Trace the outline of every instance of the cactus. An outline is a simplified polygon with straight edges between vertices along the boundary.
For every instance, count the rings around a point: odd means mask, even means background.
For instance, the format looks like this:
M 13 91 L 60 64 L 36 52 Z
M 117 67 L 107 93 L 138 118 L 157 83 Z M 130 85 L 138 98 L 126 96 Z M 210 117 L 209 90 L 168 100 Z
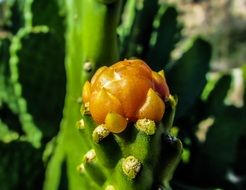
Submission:
M 116 30 L 119 21 L 119 17 L 122 1 L 116 1 L 112 2 L 86 1 L 79 2 L 74 1 L 65 5 L 67 14 L 68 27 L 67 34 L 67 57 L 66 61 L 67 81 L 67 94 L 63 119 L 60 131 L 57 138 L 57 146 L 53 156 L 48 166 L 46 174 L 45 189 L 56 189 L 63 184 L 58 181 L 68 181 L 67 188 L 72 189 L 76 189 L 79 187 L 99 189 L 147 189 L 170 188 L 169 183 L 180 156 L 182 148 L 181 142 L 170 135 L 176 104 L 175 99 L 171 98 L 166 105 L 167 109 L 162 122 L 158 123 L 147 120 L 132 120 L 124 131 L 126 124 L 122 124 L 123 128 L 118 131 L 114 131 L 109 126 L 116 123 L 124 123 L 124 119 L 120 116 L 114 114 L 104 118 L 107 124 L 100 123 L 97 125 L 89 114 L 88 106 L 85 104 L 82 110 L 83 115 L 82 119 L 79 113 L 81 101 L 81 90 L 84 83 L 84 89 L 90 88 L 90 84 L 85 82 L 91 78 L 96 69 L 102 66 L 109 66 L 118 60 L 119 56 L 124 57 L 138 56 L 144 59 L 144 53 L 149 55 L 145 57 L 152 61 L 148 64 L 159 69 L 164 69 L 165 63 L 154 61 L 156 52 L 152 50 L 156 43 L 148 44 L 154 34 L 163 33 L 157 29 L 153 34 L 149 27 L 147 38 L 144 39 L 143 45 L 139 45 L 143 39 L 139 38 L 144 33 L 131 36 L 131 27 L 138 31 L 147 15 L 147 11 L 141 12 L 137 6 L 134 18 L 138 20 L 122 20 L 119 29 L 121 42 L 126 49 L 121 49 L 121 55 L 118 54 L 119 50 L 117 45 Z M 210 49 L 209 45 L 202 40 L 194 38 L 190 42 L 185 48 L 190 51 L 184 54 L 184 61 L 181 60 L 182 64 L 191 66 L 194 62 L 189 63 L 190 54 L 201 55 L 197 49 L 203 48 L 207 56 L 203 61 L 197 60 L 194 64 L 201 64 L 205 63 L 205 67 L 209 59 Z M 153 12 L 153 16 L 148 19 L 150 27 L 154 22 L 159 22 L 163 18 L 168 17 L 172 18 L 172 24 L 174 33 L 179 31 L 176 21 L 176 14 L 175 9 L 164 4 L 160 6 L 153 0 L 153 6 L 160 10 L 157 15 L 157 10 Z M 177 40 L 174 34 L 169 37 L 170 42 L 167 48 L 167 56 L 173 47 L 176 40 Z M 202 75 L 197 81 L 203 81 L 201 87 L 204 85 L 206 68 L 199 73 L 193 75 L 198 76 Z M 135 5 L 129 1 L 124 4 L 129 9 L 124 9 L 125 12 L 134 10 Z M 168 64 L 169 70 L 175 73 L 175 68 L 179 61 L 178 59 L 175 63 Z M 136 48 L 129 48 L 129 46 L 142 47 L 147 49 L 138 52 L 139 54 L 134 53 Z M 95 110 L 102 111 L 99 106 L 101 99 L 98 104 L 95 103 Z M 86 96 L 90 92 L 87 90 L 83 97 L 86 103 Z M 61 171 L 61 165 L 65 165 L 67 169 Z M 67 178 L 61 178 L 66 172 Z M 173 76 L 169 76 L 169 80 L 172 81 Z M 84 15 L 91 15 L 89 19 Z M 120 134 L 110 133 L 110 131 L 116 132 Z M 199 88 L 194 91 L 200 92 Z M 129 22 L 128 27 L 125 22 Z M 143 16 L 137 16 L 141 13 Z M 191 48 L 194 43 L 194 49 Z M 193 97 L 197 96 L 196 92 Z M 76 124 L 77 127 L 72 127 Z M 145 4 L 144 9 L 147 8 Z M 94 9 L 98 10 L 96 13 Z
M 102 185 L 102 189 L 155 189 L 159 187 L 169 188 L 168 183 L 182 151 L 182 145 L 179 140 L 170 136 L 169 132 L 172 125 L 176 104 L 175 99 L 170 95 L 164 76 L 152 71 L 145 63 L 140 60 L 125 60 L 115 64 L 110 67 L 101 67 L 92 78 L 90 83 L 86 83 L 83 92 L 83 101 L 82 112 L 83 116 L 78 125 L 83 136 L 89 143 L 91 149 L 85 154 L 83 163 L 79 166 L 83 168 L 80 172 L 87 175 L 97 183 L 99 190 Z M 159 123 L 164 114 L 163 125 Z M 104 109 L 97 109 L 101 106 Z M 89 119 L 91 125 L 88 124 Z M 88 111 L 90 111 L 91 117 Z
M 60 187 L 66 187 L 70 189 L 76 189 L 82 186 L 86 189 L 99 186 L 95 183 L 98 179 L 100 185 L 110 183 L 113 179 L 108 177 L 108 169 L 97 160 L 99 156 L 106 164 L 111 165 L 118 163 L 116 171 L 126 173 L 117 173 L 113 176 L 126 181 L 121 188 L 127 187 L 134 188 L 147 185 L 145 188 L 158 188 L 162 183 L 166 188 L 179 158 L 181 146 L 180 141 L 170 136 L 169 132 L 174 116 L 174 99 L 167 104 L 166 116 L 162 124 L 150 122 L 151 127 L 147 129 L 137 122 L 136 127 L 132 126 L 129 132 L 132 136 L 131 138 L 126 134 L 114 141 L 114 136 L 102 126 L 98 128 L 88 115 L 81 120 L 80 115 L 81 89 L 85 81 L 89 80 L 98 67 L 105 65 L 110 65 L 121 58 L 136 56 L 147 60 L 151 67 L 161 70 L 165 66 L 172 48 L 177 40 L 174 36 L 179 31 L 176 21 L 177 12 L 174 7 L 169 7 L 164 4 L 159 6 L 157 1 L 150 2 L 146 1 L 137 3 L 133 1 L 91 1 L 87 0 L 81 1 L 53 1 L 46 5 L 39 0 L 21 2 L 16 1 L 4 2 L 8 13 L 14 12 L 18 16 L 3 13 L 4 21 L 3 25 L 7 32 L 1 39 L 1 76 L 1 123 L 1 140 L 7 161 L 11 155 L 8 150 L 14 146 L 17 155 L 25 153 L 23 160 L 16 160 L 11 185 L 4 177 L 4 172 L 7 168 L 1 167 L 1 181 L 6 181 L 2 188 L 15 188 L 21 184 L 22 178 L 16 179 L 15 175 L 20 173 L 19 169 L 23 164 L 24 157 L 31 162 L 30 166 L 38 164 L 40 169 L 33 177 L 23 188 L 32 189 L 35 185 L 38 178 L 44 179 L 44 167 L 41 163 L 43 158 L 45 164 L 49 161 L 45 175 L 44 189 L 56 189 Z M 157 23 L 165 23 L 165 18 L 171 18 L 172 28 L 169 33 L 167 48 L 164 61 L 155 61 L 156 54 L 155 41 L 156 34 L 163 34 Z M 66 36 L 66 60 L 67 92 L 63 117 L 60 130 L 56 138 L 51 140 L 56 134 L 63 104 L 64 92 L 64 85 L 58 85 L 53 81 L 64 84 L 64 71 L 61 63 L 64 55 L 62 34 L 63 28 L 61 18 L 58 14 L 57 4 L 60 4 L 60 13 L 66 16 L 67 29 Z M 125 149 L 127 142 L 136 138 L 130 147 L 140 150 L 130 155 L 125 151 L 125 159 L 120 159 L 120 152 L 109 162 L 106 154 L 112 146 L 116 149 Z M 132 15 L 119 23 L 120 13 Z M 33 166 L 26 170 L 24 178 L 31 175 Z M 118 46 L 116 31 L 117 26 L 122 47 Z M 133 171 L 126 167 L 122 168 L 120 163 L 134 167 Z M 138 183 L 131 183 L 134 179 L 123 178 L 127 175 L 131 178 L 139 179 Z M 146 27 L 139 34 L 139 28 L 147 21 Z M 38 46 L 38 55 L 29 53 Z M 45 14 L 41 14 L 39 7 L 44 7 Z M 116 184 L 111 183 L 107 188 L 112 189 Z M 90 126 L 89 129 L 95 131 L 82 130 L 86 126 Z M 166 144 L 161 149 L 155 144 Z M 165 42 L 164 36 L 157 35 L 157 39 L 161 38 Z M 95 145 L 96 160 L 92 150 Z M 149 154 L 153 146 L 155 154 Z M 31 154 L 37 155 L 32 161 Z M 138 177 L 138 172 L 142 173 L 143 177 Z M 150 181 L 144 182 L 146 175 Z M 45 87 L 49 85 L 48 95 Z M 151 16 L 147 8 L 151 7 Z M 52 19 L 46 17 L 52 13 Z M 1 159 L 1 163 L 6 163 L 5 159 Z M 98 143 L 91 144 L 93 139 Z M 50 51 L 45 47 L 53 47 Z M 81 159 L 86 162 L 81 165 Z M 154 158 L 154 164 L 149 163 Z M 40 84 L 40 78 L 44 79 Z M 22 127 L 16 129 L 16 125 Z M 163 162 L 157 160 L 163 158 Z M 78 128 L 74 127 L 76 122 Z M 55 55 L 59 51 L 59 56 Z M 92 180 L 92 176 L 97 178 Z M 118 180 L 117 185 L 121 185 Z
M 38 183 L 41 188 L 49 190 L 62 189 L 171 189 L 191 189 L 195 186 L 224 187 L 229 183 L 234 188 L 245 185 L 243 179 L 238 185 L 228 181 L 223 174 L 229 169 L 235 170 L 237 175 L 243 176 L 245 171 L 243 166 L 244 150 L 238 145 L 236 159 L 232 158 L 237 143 L 245 141 L 244 122 L 245 108 L 227 107 L 221 102 L 230 86 L 228 76 L 223 77 L 212 87 L 213 80 L 206 82 L 206 75 L 209 71 L 209 62 L 211 55 L 211 47 L 203 38 L 195 36 L 181 41 L 181 25 L 178 21 L 179 13 L 175 7 L 162 1 L 110 0 L 67 0 L 63 1 L 53 0 L 48 3 L 40 0 L 27 0 L 25 1 L 0 1 L 0 8 L 0 25 L 5 30 L 0 32 L 0 137 L 0 150 L 5 156 L 0 157 L 0 180 L 2 189 L 34 189 Z M 141 59 L 155 71 L 164 70 L 166 81 L 172 95 L 177 95 L 178 100 L 169 95 L 167 101 L 156 93 L 157 89 L 146 90 L 144 97 L 154 101 L 161 111 L 156 114 L 155 109 L 142 108 L 137 117 L 133 117 L 129 120 L 123 113 L 113 112 L 106 115 L 102 122 L 95 122 L 85 99 L 81 97 L 82 87 L 90 89 L 89 82 L 99 67 L 109 66 L 118 61 L 126 59 L 131 60 L 136 58 Z M 215 117 L 206 121 L 215 125 L 208 134 L 204 144 L 198 140 L 197 134 L 200 128 L 200 122 L 211 115 Z M 59 129 L 65 92 L 66 81 L 66 95 L 62 121 Z M 237 131 L 234 130 L 235 117 L 241 123 Z M 182 149 L 182 143 L 184 152 L 180 164 L 178 164 Z M 101 112 L 102 108 L 96 104 L 94 110 Z M 64 33 L 64 20 L 66 29 L 65 42 L 63 38 Z M 226 122 L 224 113 L 230 122 Z M 121 127 L 115 128 L 115 122 Z M 228 150 L 231 156 L 225 156 Z M 129 96 L 134 96 L 134 89 Z M 205 93 L 207 98 L 201 98 Z M 193 174 L 187 176 L 187 171 Z M 63 64 L 65 55 L 65 69 Z M 144 118 L 151 115 L 151 119 Z M 210 168 L 217 168 L 215 172 Z M 245 68 L 241 70 L 245 73 Z M 7 169 L 11 166 L 12 170 Z

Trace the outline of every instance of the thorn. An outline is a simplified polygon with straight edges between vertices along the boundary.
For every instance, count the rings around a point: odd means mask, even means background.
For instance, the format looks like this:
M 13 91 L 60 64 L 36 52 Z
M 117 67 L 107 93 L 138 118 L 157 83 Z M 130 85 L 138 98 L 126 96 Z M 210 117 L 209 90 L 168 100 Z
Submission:
M 94 130 L 92 134 L 93 141 L 96 143 L 98 143 L 105 138 L 110 134 L 110 131 L 106 128 L 104 124 L 100 124 L 102 125 L 97 126 Z
M 128 156 L 127 158 L 123 160 L 122 167 L 123 171 L 130 179 L 134 179 L 139 172 L 141 168 L 141 164 L 140 161 L 133 156 Z
M 76 128 L 80 130 L 84 129 L 85 127 L 85 123 L 83 119 L 82 119 L 76 122 Z
M 89 73 L 93 70 L 93 66 L 92 62 L 88 61 L 84 63 L 83 67 L 84 71 L 88 72 Z
M 86 153 L 84 157 L 85 164 L 86 163 L 91 163 L 96 157 L 96 153 L 94 149 L 92 149 Z
M 85 172 L 85 168 L 83 163 L 81 163 L 81 164 L 76 167 L 78 168 L 76 168 L 78 172 L 82 174 L 83 173 Z
M 155 134 L 156 128 L 155 122 L 153 120 L 147 119 L 139 119 L 135 124 L 135 126 L 138 130 L 147 134 L 147 135 L 151 135 Z
M 82 104 L 80 111 L 82 116 L 83 115 L 90 115 L 89 102 L 88 102 L 84 104 Z

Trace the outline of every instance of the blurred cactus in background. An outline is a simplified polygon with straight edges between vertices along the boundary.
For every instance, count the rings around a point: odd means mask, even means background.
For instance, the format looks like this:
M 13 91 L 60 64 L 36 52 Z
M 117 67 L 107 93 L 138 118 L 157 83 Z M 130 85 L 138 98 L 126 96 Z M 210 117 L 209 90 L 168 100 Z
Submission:
M 0 156 L 0 189 L 35 189 L 38 185 L 41 189 L 44 177 L 45 169 L 44 161 L 45 157 L 43 154 L 45 146 L 57 133 L 59 129 L 59 124 L 62 117 L 62 112 L 64 101 L 65 91 L 64 46 L 64 34 L 63 17 L 59 16 L 59 9 L 56 1 L 49 1 L 48 5 L 45 2 L 28 0 L 24 1 L 0 1 Z
M 245 107 L 246 95 L 245 91 L 246 75 L 246 67 L 242 66 L 225 71 L 215 71 L 210 68 L 210 57 L 215 53 L 208 42 L 195 34 L 182 36 L 185 26 L 178 20 L 180 7 L 165 1 L 149 0 L 53 0 L 46 2 L 39 0 L 0 0 L 0 189 L 44 189 L 48 190 L 63 189 L 75 190 L 80 189 L 170 189 L 245 189 L 246 185 L 245 150 L 244 146 L 246 134 Z M 82 103 L 81 94 L 84 83 L 89 80 L 100 66 L 109 66 L 116 62 L 125 59 L 139 58 L 145 61 L 155 71 L 164 70 L 166 79 L 172 95 L 178 95 L 178 104 L 175 108 L 174 100 L 170 101 L 162 121 L 156 124 L 157 130 L 154 135 L 148 135 L 133 126 L 121 134 L 110 134 L 104 139 L 99 142 L 95 141 L 95 129 L 99 129 L 89 115 L 81 115 L 80 110 Z M 184 147 L 180 163 L 177 167 L 181 152 L 180 138 Z M 136 170 L 131 171 L 126 167 L 130 162 Z M 168 131 L 163 127 L 168 125 Z

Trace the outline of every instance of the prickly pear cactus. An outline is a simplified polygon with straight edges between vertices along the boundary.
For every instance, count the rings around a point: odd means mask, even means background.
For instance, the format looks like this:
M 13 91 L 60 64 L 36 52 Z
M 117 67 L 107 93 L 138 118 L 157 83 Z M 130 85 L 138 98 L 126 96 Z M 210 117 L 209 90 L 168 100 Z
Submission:
M 115 64 L 110 67 L 100 67 L 92 78 L 90 82 L 85 83 L 83 94 L 82 118 L 77 124 L 78 129 L 81 131 L 82 137 L 86 140 L 89 151 L 84 156 L 83 162 L 77 167 L 81 174 L 89 177 L 97 185 L 98 189 L 116 189 L 120 190 L 127 189 L 155 189 L 162 188 L 169 189 L 168 183 L 179 160 L 182 150 L 182 146 L 181 141 L 175 138 L 170 135 L 170 128 L 172 127 L 176 104 L 176 100 L 169 94 L 169 90 L 164 77 L 163 72 L 157 73 L 153 71 L 141 60 L 125 60 Z
M 63 118 L 60 130 L 56 140 L 56 146 L 47 168 L 44 189 L 51 190 L 63 187 L 73 190 L 80 189 L 156 189 L 160 188 L 169 189 L 169 183 L 182 151 L 182 144 L 178 139 L 170 135 L 177 103 L 175 98 L 169 95 L 169 91 L 165 81 L 164 73 L 159 74 L 150 70 L 149 66 L 158 71 L 165 68 L 167 79 L 167 84 L 172 83 L 171 89 L 175 94 L 179 92 L 181 103 L 187 108 L 191 105 L 205 84 L 205 74 L 208 68 L 208 62 L 210 55 L 210 46 L 203 39 L 193 38 L 182 48 L 180 56 L 167 65 L 167 61 L 171 58 L 170 53 L 179 37 L 180 28 L 177 23 L 177 12 L 174 7 L 164 4 L 158 4 L 158 1 L 124 1 L 118 0 L 110 1 L 88 0 L 74 1 L 64 1 L 64 5 L 67 19 L 66 48 L 66 58 L 67 92 Z M 128 62 L 133 65 L 131 57 L 139 57 L 148 63 L 141 66 L 138 70 L 131 69 L 124 71 L 128 79 L 122 79 L 123 83 L 112 88 L 110 94 L 99 85 L 93 88 L 94 81 L 98 74 L 109 73 L 105 80 L 117 79 L 118 75 L 110 74 L 112 64 L 129 57 Z M 182 90 L 185 82 L 190 83 L 195 76 L 199 87 L 195 87 L 192 93 Z M 175 77 L 179 75 L 186 76 L 180 81 L 175 81 Z M 185 96 L 190 96 L 189 103 L 185 105 Z M 193 56 L 202 56 L 206 58 L 193 60 Z M 165 52 L 165 60 L 161 61 L 161 52 Z M 162 42 L 166 45 L 164 49 L 158 48 Z M 169 30 L 164 30 L 164 25 L 168 26 Z M 84 87 L 83 94 L 81 99 L 82 87 Z M 181 72 L 190 70 L 186 74 Z M 129 86 L 124 87 L 123 82 Z M 179 113 L 181 107 L 177 107 Z M 193 75 L 189 77 L 191 71 Z
M 39 188 L 50 190 L 63 189 L 75 190 L 80 189 L 169 189 L 169 183 L 180 156 L 182 147 L 181 141 L 169 134 L 173 133 L 172 123 L 174 119 L 174 113 L 177 107 L 176 119 L 182 117 L 194 104 L 205 85 L 210 55 L 210 45 L 202 39 L 197 37 L 190 39 L 176 52 L 178 56 L 173 59 L 172 52 L 180 38 L 180 26 L 177 20 L 178 12 L 176 8 L 161 1 L 111 0 L 53 0 L 48 3 L 41 0 L 13 1 L 0 1 L 0 26 L 4 28 L 0 33 L 0 140 L 0 148 L 3 155 L 0 159 L 0 174 L 1 188 L 5 190 L 18 188 L 33 189 L 39 184 Z M 105 103 L 104 99 L 93 98 L 92 77 L 99 67 L 111 65 L 126 58 L 131 61 L 135 57 L 144 60 L 149 66 L 145 65 L 140 71 L 141 77 L 129 77 L 130 84 L 139 84 L 130 88 L 122 88 L 113 97 L 103 90 L 99 94 L 108 100 L 110 105 L 116 107 L 110 112 L 97 119 L 97 115 L 110 107 L 100 105 Z M 172 94 L 178 95 L 179 103 L 169 94 L 165 78 Z M 157 71 L 165 69 L 165 75 L 152 72 L 150 67 Z M 62 120 L 62 110 L 66 83 L 66 94 Z M 83 98 L 83 117 L 80 113 Z M 80 97 L 84 86 L 86 94 Z M 65 67 L 62 63 L 66 52 Z M 131 98 L 130 103 L 123 98 Z M 120 107 L 117 102 L 125 102 Z M 140 82 L 139 78 L 143 79 L 146 83 Z M 58 130 L 60 119 L 62 124 Z M 190 86 L 188 90 L 183 86 Z M 64 32 L 66 41 L 63 40 Z

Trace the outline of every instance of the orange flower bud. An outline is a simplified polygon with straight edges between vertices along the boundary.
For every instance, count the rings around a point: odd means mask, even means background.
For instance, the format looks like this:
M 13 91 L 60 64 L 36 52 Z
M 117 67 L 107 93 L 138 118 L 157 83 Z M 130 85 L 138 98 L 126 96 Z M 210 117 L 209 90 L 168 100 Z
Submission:
M 165 72 L 161 71 L 159 73 L 152 71 L 152 76 L 154 80 L 154 90 L 158 92 L 160 95 L 163 100 L 164 98 L 164 101 L 168 100 L 168 98 L 170 94 L 169 89 L 166 82 L 164 75 L 164 73 Z
M 155 121 L 159 121 L 162 119 L 165 109 L 165 105 L 163 101 L 151 87 L 148 92 L 147 97 L 144 103 L 140 109 L 139 110 L 137 115 L 139 119 L 142 119 L 147 118 Z
M 86 103 L 90 101 L 91 91 L 91 85 L 89 81 L 86 81 L 83 87 L 82 99 L 84 103 Z
M 113 95 L 108 92 L 103 88 L 102 88 L 99 92 L 93 93 L 91 98 L 90 101 L 89 108 L 92 116 L 96 123 L 100 124 L 104 123 L 106 115 L 111 112 L 114 112 L 119 114 L 123 114 L 122 107 L 122 106 L 119 100 Z
M 125 129 L 127 125 L 127 121 L 124 117 L 119 114 L 114 112 L 109 112 L 111 113 L 108 113 L 105 119 L 105 127 L 110 131 L 114 133 L 119 133 L 125 130 Z
M 105 123 L 109 131 L 117 133 L 123 131 L 127 125 L 127 121 L 134 121 L 145 118 L 160 122 L 165 110 L 165 101 L 169 96 L 169 90 L 165 80 L 164 74 L 162 75 L 151 70 L 149 66 L 141 60 L 137 59 L 135 60 L 127 60 L 121 61 L 109 67 L 104 66 L 99 68 L 91 80 L 92 83 L 86 82 L 83 91 L 82 97 L 84 102 L 89 102 L 89 109 L 94 120 L 99 124 Z M 119 126 L 114 124 L 119 121 Z

